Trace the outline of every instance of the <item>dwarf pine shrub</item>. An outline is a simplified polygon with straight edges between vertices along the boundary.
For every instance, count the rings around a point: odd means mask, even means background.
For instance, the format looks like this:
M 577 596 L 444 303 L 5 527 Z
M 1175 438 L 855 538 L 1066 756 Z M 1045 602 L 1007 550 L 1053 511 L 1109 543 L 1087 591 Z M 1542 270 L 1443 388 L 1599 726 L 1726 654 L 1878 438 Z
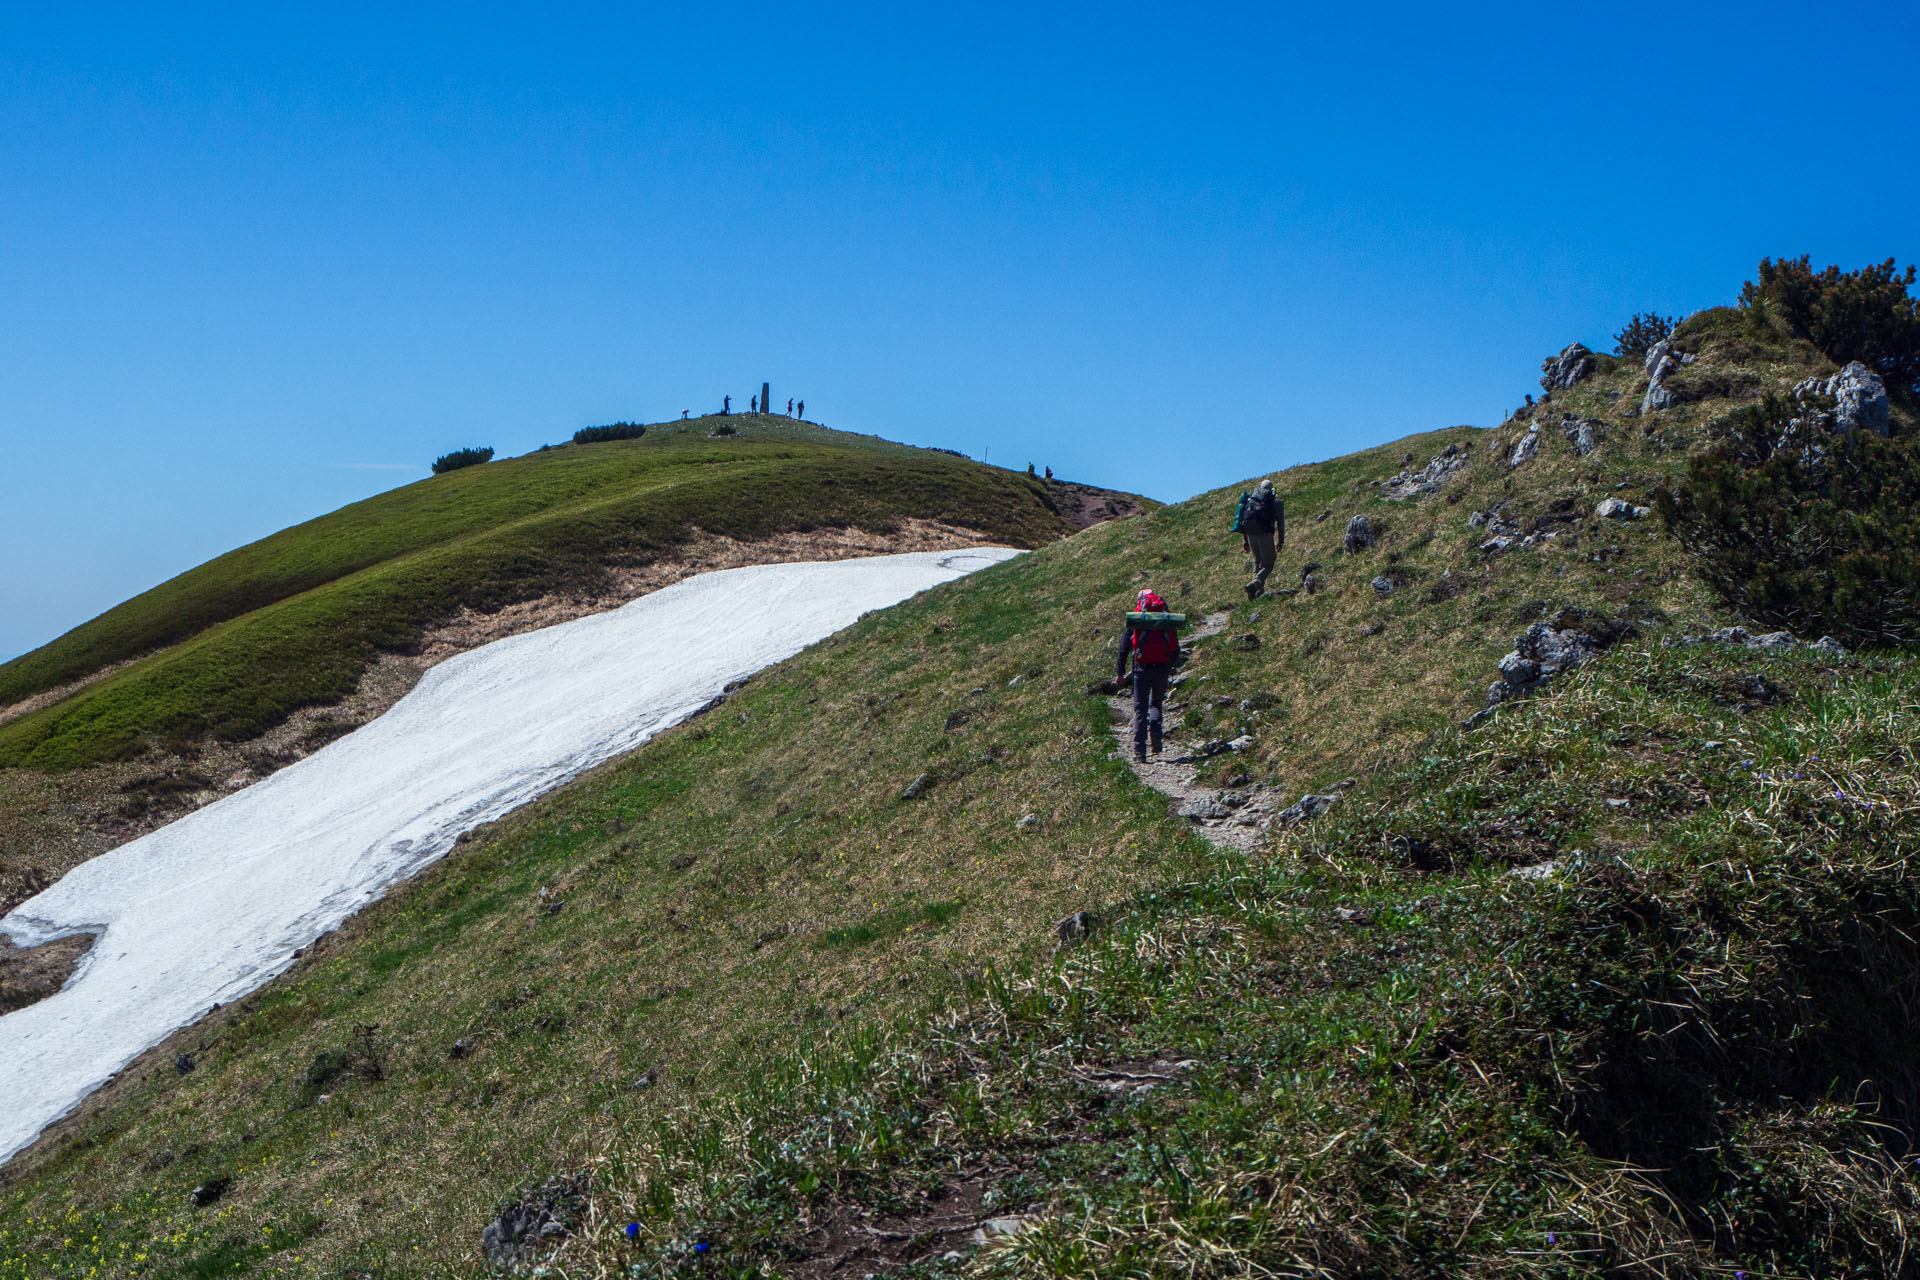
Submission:
M 589 444 L 640 438 L 646 434 L 646 426 L 625 421 L 608 425 L 583 428 L 573 434 L 573 442 L 577 444 Z
M 437 458 L 432 465 L 432 472 L 437 475 L 488 462 L 494 455 L 494 449 L 489 447 L 461 449 Z
M 1729 415 L 1714 446 L 1690 460 L 1684 477 L 1655 496 L 1662 517 L 1681 544 L 1699 560 L 1698 570 L 1727 606 L 1756 623 L 1806 636 L 1828 634 L 1850 645 L 1906 644 L 1920 637 L 1920 455 L 1909 437 L 1883 438 L 1865 431 L 1844 435 L 1824 429 L 1811 410 L 1770 395 Z
M 1634 315 L 1627 325 L 1615 335 L 1615 355 L 1630 357 L 1644 357 L 1653 346 L 1670 336 L 1679 321 L 1677 317 L 1664 317 L 1652 311 Z
M 1811 342 L 1838 365 L 1857 360 L 1880 374 L 1890 392 L 1910 402 L 1920 399 L 1920 301 L 1909 293 L 1917 274 L 1914 265 L 1898 272 L 1893 258 L 1846 273 L 1831 265 L 1819 272 L 1812 271 L 1808 254 L 1793 260 L 1761 260 L 1758 280 L 1745 283 L 1740 304 L 1751 311 L 1771 311 L 1793 335 Z

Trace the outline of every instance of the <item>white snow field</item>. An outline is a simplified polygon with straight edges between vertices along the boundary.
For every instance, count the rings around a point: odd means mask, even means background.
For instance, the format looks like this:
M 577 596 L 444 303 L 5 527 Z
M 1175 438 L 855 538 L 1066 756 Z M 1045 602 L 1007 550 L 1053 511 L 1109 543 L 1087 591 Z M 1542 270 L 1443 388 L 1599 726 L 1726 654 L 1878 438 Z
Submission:
M 146 1048 L 210 1009 L 254 990 L 290 964 L 292 953 L 447 852 L 461 832 L 498 817 L 691 715 L 737 680 L 802 650 L 872 611 L 1020 553 L 1001 547 L 755 567 L 700 574 L 608 612 L 496 642 L 442 662 L 385 715 L 268 778 L 82 865 L 1 920 L 0 928 L 24 947 L 84 931 L 100 935 L 74 976 L 56 995 L 0 1018 L 0 1162 L 9 1158 Z

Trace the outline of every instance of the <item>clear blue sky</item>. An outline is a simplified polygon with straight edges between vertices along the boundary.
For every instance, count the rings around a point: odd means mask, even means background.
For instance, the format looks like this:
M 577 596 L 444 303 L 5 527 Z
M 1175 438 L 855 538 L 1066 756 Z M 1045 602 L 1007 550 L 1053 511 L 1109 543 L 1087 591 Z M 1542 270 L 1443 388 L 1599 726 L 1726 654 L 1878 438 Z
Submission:
M 829 423 L 1169 498 L 1442 424 L 1494 424 L 1535 382 L 1540 359 L 1573 338 L 1600 347 L 1634 310 L 1682 312 L 1731 300 L 1760 256 L 1810 252 L 1821 263 L 1920 258 L 1920 103 L 1908 67 L 1920 33 L 1913 4 L 1646 6 L 921 6 L 576 8 L 454 6 L 4 7 L 0 19 L 0 659 L 30 649 L 128 596 L 231 547 L 422 474 L 433 455 L 473 443 L 516 454 L 586 425 L 743 403 L 764 378 Z

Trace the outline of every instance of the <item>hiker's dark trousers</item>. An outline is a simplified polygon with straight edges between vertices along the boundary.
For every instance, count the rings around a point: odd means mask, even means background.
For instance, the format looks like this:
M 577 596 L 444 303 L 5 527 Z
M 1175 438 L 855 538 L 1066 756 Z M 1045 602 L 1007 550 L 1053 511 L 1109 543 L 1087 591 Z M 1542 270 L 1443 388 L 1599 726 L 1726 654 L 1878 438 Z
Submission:
M 1276 558 L 1275 534 L 1270 530 L 1248 534 L 1246 541 L 1253 559 L 1254 576 L 1247 586 L 1249 596 L 1256 596 L 1263 592 L 1265 583 L 1275 564 Z
M 1133 735 L 1135 755 L 1143 754 L 1148 748 L 1150 735 L 1152 748 L 1157 752 L 1161 747 L 1163 732 L 1163 709 L 1172 669 L 1171 665 L 1137 665 L 1132 672 L 1133 694 Z

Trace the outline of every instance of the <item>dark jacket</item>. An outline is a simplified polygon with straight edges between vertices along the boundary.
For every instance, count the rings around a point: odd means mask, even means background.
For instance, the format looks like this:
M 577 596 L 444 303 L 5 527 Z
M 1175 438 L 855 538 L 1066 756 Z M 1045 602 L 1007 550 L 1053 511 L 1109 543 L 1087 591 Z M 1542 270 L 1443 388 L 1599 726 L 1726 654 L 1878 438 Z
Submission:
M 1255 491 L 1250 497 L 1242 516 L 1242 530 L 1252 537 L 1272 532 L 1277 533 L 1279 542 L 1284 546 L 1284 502 L 1272 492 Z
M 1144 634 L 1146 630 L 1129 624 L 1124 626 L 1120 638 L 1116 674 L 1118 679 L 1126 676 L 1129 656 L 1133 653 L 1133 643 L 1136 630 Z M 1167 664 L 1140 664 L 1144 666 L 1161 666 L 1170 667 L 1177 662 L 1181 652 L 1177 633 L 1166 632 L 1173 644 L 1172 656 Z

